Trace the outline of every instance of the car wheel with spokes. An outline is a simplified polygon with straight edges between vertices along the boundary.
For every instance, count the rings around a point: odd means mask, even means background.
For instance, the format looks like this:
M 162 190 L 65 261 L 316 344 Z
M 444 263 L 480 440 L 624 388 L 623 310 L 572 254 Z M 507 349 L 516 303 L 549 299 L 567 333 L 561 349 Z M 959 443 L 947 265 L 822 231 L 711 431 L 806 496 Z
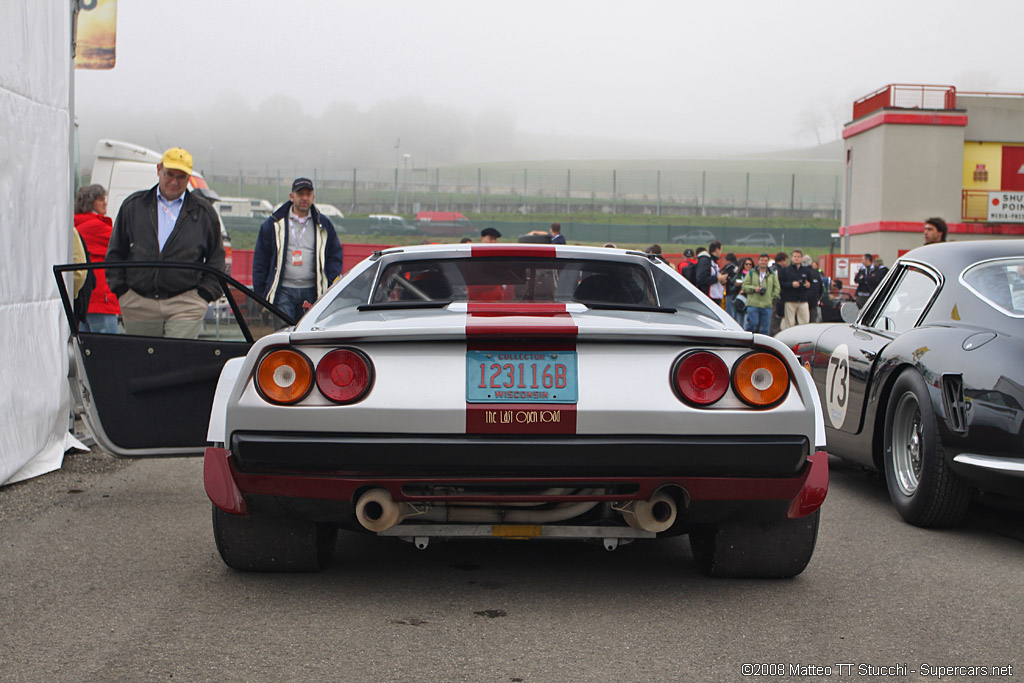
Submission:
M 312 572 L 321 570 L 329 564 L 336 544 L 337 532 L 336 527 L 295 518 L 229 514 L 213 506 L 213 527 L 216 546 L 225 564 L 238 571 L 268 572 Z
M 923 527 L 949 526 L 962 520 L 970 503 L 972 488 L 952 471 L 944 456 L 936 418 L 926 384 L 918 371 L 907 369 L 899 376 L 893 387 L 886 412 L 883 441 L 885 477 L 890 496 L 900 515 L 909 523 Z

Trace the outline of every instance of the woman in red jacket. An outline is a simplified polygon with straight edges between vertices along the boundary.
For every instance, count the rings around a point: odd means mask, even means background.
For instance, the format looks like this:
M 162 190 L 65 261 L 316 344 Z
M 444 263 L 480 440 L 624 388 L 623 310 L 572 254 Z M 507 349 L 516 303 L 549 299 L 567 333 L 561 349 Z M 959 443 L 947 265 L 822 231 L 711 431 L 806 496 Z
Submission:
M 112 229 L 112 220 L 106 216 L 107 204 L 107 193 L 101 185 L 93 184 L 80 188 L 76 194 L 74 224 L 85 242 L 90 262 L 100 262 L 105 260 Z M 118 317 L 120 313 L 117 297 L 109 290 L 103 269 L 94 270 L 96 277 L 96 283 L 89 302 L 88 313 L 81 327 L 82 331 L 111 334 L 118 334 Z

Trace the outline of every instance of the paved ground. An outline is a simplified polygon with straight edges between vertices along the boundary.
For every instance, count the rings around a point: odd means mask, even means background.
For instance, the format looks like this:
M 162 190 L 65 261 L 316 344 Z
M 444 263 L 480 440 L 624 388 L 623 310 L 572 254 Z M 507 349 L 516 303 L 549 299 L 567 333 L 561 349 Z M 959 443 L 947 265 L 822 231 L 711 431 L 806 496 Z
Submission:
M 249 575 L 232 572 L 219 561 L 213 542 L 199 459 L 152 460 L 126 465 L 100 457 L 74 456 L 63 471 L 0 489 L 0 681 L 104 680 L 271 681 L 290 680 L 429 681 L 753 681 L 783 665 L 785 675 L 773 680 L 872 680 L 837 664 L 908 667 L 897 680 L 939 680 L 937 672 L 920 666 L 1013 666 L 1014 677 L 1024 676 L 1024 516 L 987 510 L 956 530 L 925 531 L 905 525 L 894 513 L 880 481 L 835 463 L 815 558 L 802 576 L 787 581 L 722 581 L 698 576 L 684 539 L 631 545 L 609 554 L 598 546 L 555 542 L 437 542 L 422 552 L 401 541 L 343 534 L 332 569 L 317 575 Z M 809 670 L 791 671 L 790 665 L 831 667 L 831 673 Z M 943 676 L 941 680 L 981 680 L 981 676 Z

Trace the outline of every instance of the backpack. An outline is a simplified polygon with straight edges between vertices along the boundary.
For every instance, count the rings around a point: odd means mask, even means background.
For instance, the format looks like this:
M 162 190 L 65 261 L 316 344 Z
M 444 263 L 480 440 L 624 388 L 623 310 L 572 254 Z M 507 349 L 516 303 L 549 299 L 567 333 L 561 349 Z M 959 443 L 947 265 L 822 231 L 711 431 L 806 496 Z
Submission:
M 697 287 L 696 278 L 696 263 L 689 263 L 680 270 L 681 275 L 685 278 L 692 284 Z

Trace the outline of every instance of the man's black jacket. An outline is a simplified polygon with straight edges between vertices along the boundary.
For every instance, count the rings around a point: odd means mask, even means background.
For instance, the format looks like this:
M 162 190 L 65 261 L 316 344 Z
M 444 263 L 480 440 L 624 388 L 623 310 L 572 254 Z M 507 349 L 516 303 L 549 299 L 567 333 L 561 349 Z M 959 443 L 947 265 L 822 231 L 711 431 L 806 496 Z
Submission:
M 114 223 L 106 257 L 106 261 L 123 262 L 160 261 L 204 264 L 219 270 L 225 269 L 225 254 L 218 216 L 210 203 L 191 192 L 186 191 L 180 213 L 172 231 L 161 252 L 158 240 L 157 185 L 149 190 L 133 193 L 123 202 Z M 167 268 L 142 268 L 122 269 L 108 268 L 106 272 L 107 281 L 113 293 L 119 297 L 130 289 L 145 297 L 165 299 L 195 288 L 206 301 L 214 301 L 222 295 L 222 289 L 216 279 L 199 271 Z

